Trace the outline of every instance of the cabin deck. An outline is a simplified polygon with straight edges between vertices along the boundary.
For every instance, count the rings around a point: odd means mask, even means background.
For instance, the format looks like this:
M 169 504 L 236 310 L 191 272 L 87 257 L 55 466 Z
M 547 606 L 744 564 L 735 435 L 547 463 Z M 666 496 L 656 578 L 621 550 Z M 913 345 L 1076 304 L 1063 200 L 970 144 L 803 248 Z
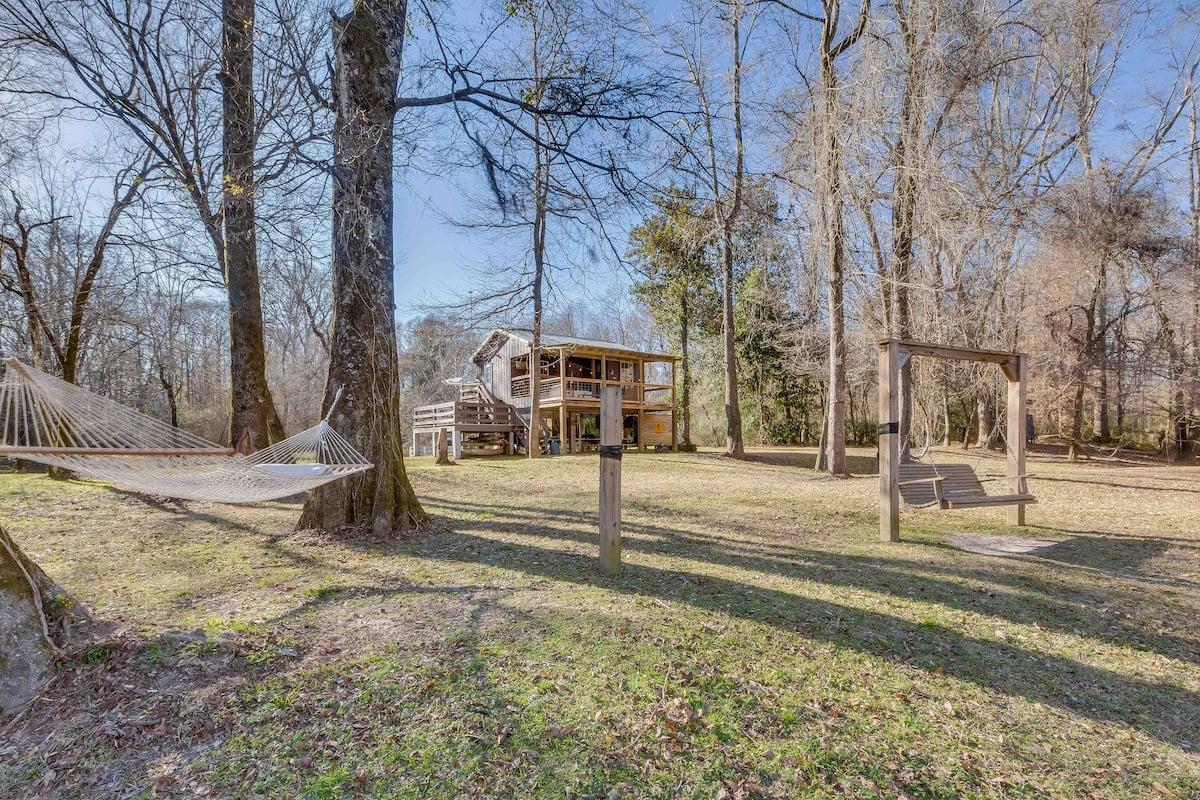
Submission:
M 477 380 L 453 379 L 459 390 L 458 401 L 422 406 L 414 411 L 413 452 L 432 452 L 437 431 L 446 430 L 457 459 L 465 444 L 487 440 L 488 448 L 473 448 L 494 454 L 499 437 L 505 439 L 507 453 L 526 448 L 532 438 L 543 452 L 586 452 L 594 450 L 599 438 L 600 397 L 605 387 L 620 387 L 625 443 L 631 447 L 675 447 L 674 412 L 674 356 L 643 352 L 615 343 L 545 334 L 535 356 L 529 338 L 497 328 L 471 358 L 481 372 Z M 538 399 L 537 421 L 531 419 L 533 393 Z

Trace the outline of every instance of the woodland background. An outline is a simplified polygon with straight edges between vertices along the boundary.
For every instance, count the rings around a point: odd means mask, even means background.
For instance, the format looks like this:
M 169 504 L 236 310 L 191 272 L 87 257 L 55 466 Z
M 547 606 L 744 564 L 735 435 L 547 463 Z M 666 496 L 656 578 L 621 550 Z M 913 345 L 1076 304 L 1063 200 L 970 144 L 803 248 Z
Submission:
M 825 436 L 835 472 L 839 445 L 874 441 L 876 341 L 889 336 L 1030 353 L 1032 411 L 1038 431 L 1074 448 L 1090 442 L 1156 449 L 1171 459 L 1195 457 L 1200 414 L 1200 8 L 1185 2 L 894 0 L 873 3 L 753 1 L 511 0 L 478 4 L 413 2 L 408 8 L 392 144 L 396 176 L 411 191 L 453 198 L 441 208 L 448 222 L 479 243 L 469 279 L 438 298 L 407 292 L 406 272 L 439 268 L 398 259 L 395 272 L 403 418 L 417 405 L 449 398 L 444 379 L 463 374 L 468 356 L 490 327 L 536 328 L 686 353 L 692 440 L 699 443 L 810 444 Z M 87 0 L 0 0 L 0 348 L 133 407 L 219 440 L 236 438 L 231 419 L 231 325 L 231 257 L 257 262 L 239 277 L 261 298 L 264 372 L 283 428 L 293 433 L 319 416 L 329 357 L 332 307 L 330 210 L 339 173 L 333 147 L 335 86 L 329 5 L 309 0 Z M 1002 377 L 982 369 L 919 362 L 907 377 L 914 439 L 1001 445 Z M 240 85 L 249 127 L 230 138 Z

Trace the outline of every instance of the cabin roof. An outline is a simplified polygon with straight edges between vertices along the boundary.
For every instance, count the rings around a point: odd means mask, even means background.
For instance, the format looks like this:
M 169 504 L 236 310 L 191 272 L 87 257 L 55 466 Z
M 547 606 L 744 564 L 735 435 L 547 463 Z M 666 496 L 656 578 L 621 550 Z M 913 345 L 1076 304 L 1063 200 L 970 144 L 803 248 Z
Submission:
M 640 356 L 646 360 L 675 361 L 676 357 L 668 354 L 654 353 L 640 350 L 623 344 L 601 340 L 547 333 L 543 333 L 540 338 L 542 347 L 562 348 Z M 508 339 L 515 339 L 527 345 L 532 345 L 532 334 L 527 331 L 516 331 L 496 328 L 492 331 L 471 357 L 473 363 L 482 366 L 496 354 Z

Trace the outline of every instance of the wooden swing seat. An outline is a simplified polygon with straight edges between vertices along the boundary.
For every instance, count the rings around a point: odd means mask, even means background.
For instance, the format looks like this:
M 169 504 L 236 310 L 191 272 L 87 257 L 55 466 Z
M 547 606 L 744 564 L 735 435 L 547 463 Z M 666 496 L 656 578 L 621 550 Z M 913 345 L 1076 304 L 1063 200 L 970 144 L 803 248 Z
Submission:
M 968 464 L 942 464 L 904 463 L 899 466 L 899 490 L 904 503 L 910 507 L 947 509 L 1030 504 L 1038 502 L 1032 494 L 989 495 L 985 493 L 980 479 Z M 988 480 L 1002 480 L 1009 476 L 999 476 Z M 1017 475 L 1023 481 L 1027 475 Z

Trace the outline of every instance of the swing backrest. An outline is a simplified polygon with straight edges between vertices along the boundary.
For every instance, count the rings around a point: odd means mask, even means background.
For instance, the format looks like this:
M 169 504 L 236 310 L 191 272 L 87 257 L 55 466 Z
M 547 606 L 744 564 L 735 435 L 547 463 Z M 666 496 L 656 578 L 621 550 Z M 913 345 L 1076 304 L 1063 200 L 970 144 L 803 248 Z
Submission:
M 905 463 L 900 465 L 899 478 L 901 496 L 906 505 L 918 507 L 941 506 L 941 499 L 950 502 L 959 499 L 987 497 L 985 492 L 975 472 L 968 464 Z

